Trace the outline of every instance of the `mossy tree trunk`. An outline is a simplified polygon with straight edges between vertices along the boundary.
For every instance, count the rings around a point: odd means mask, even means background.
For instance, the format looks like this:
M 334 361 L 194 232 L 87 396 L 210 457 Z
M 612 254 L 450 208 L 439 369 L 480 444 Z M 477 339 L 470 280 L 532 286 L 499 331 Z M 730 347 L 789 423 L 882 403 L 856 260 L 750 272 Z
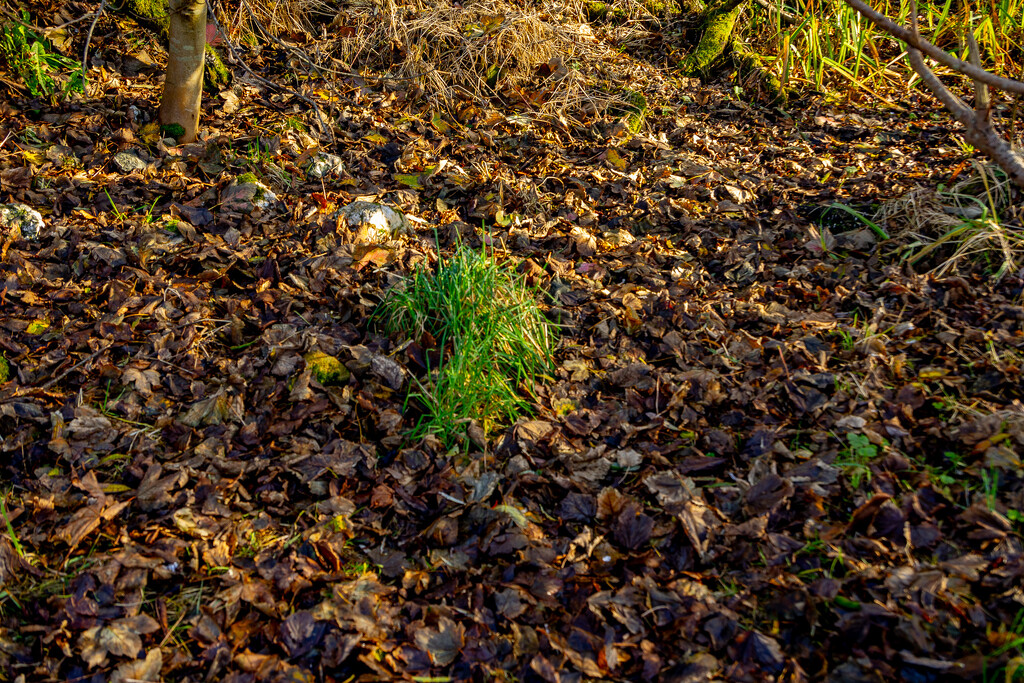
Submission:
M 682 72 L 691 76 L 705 77 L 724 52 L 731 51 L 739 71 L 745 77 L 753 78 L 757 83 L 757 89 L 773 103 L 785 102 L 789 96 L 789 92 L 769 66 L 765 65 L 760 56 L 749 50 L 733 36 L 737 21 L 747 5 L 747 0 L 721 0 L 705 6 L 700 0 L 688 0 L 686 6 L 689 13 L 699 15 L 700 37 L 694 50 L 678 63 Z
M 709 6 L 704 10 L 702 20 L 702 34 L 696 48 L 680 64 L 682 70 L 689 75 L 705 75 L 714 62 L 730 44 L 736 21 L 743 8 L 745 0 L 723 0 Z
M 144 23 L 158 30 L 162 37 L 166 37 L 169 25 L 168 0 L 126 0 L 124 6 L 126 10 Z
M 203 85 L 207 9 L 206 0 L 170 0 L 169 7 L 168 48 L 168 64 L 160 110 L 160 121 L 163 126 L 181 127 L 180 142 L 193 142 L 197 133 Z

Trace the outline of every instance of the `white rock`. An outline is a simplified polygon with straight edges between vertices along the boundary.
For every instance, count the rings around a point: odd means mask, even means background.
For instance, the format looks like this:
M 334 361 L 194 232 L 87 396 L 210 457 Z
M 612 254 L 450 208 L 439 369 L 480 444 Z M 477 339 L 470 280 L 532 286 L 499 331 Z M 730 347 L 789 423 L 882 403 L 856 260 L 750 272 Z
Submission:
M 386 241 L 397 235 L 411 232 L 409 221 L 403 213 L 385 205 L 364 201 L 356 201 L 349 204 L 338 211 L 336 217 L 339 222 L 344 221 L 351 230 L 356 233 L 359 242 L 379 242 Z
M 336 176 L 340 174 L 344 171 L 343 161 L 341 157 L 332 154 L 322 153 L 312 160 L 307 171 L 310 177 L 318 179 L 328 175 Z
M 16 203 L 14 204 L 0 205 L 0 227 L 11 232 L 17 230 L 24 239 L 31 240 L 37 239 L 40 232 L 45 226 L 42 216 L 39 212 L 23 204 Z
M 835 426 L 839 429 L 847 431 L 858 431 L 863 429 L 867 425 L 867 421 L 863 418 L 859 416 L 845 416 L 836 421 Z

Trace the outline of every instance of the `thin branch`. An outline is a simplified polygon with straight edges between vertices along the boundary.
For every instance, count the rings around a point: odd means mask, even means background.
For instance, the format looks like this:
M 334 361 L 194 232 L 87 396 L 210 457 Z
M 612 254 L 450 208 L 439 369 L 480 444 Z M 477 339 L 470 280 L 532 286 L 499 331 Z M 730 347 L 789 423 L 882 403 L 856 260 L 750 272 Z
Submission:
M 922 38 L 918 34 L 895 23 L 869 6 L 862 0 L 845 0 L 848 4 L 870 20 L 885 32 L 907 43 L 908 48 L 913 47 L 939 62 L 966 76 L 1004 91 L 1024 94 L 1024 82 L 998 76 L 961 60 Z
M 235 61 L 240 64 L 249 76 L 261 84 L 276 91 L 291 94 L 311 106 L 315 113 L 323 131 L 333 136 L 332 129 L 323 115 L 319 106 L 315 101 L 294 90 L 279 85 L 256 74 L 248 64 L 237 52 L 232 42 L 228 39 L 226 33 L 222 32 L 213 7 L 213 3 L 209 2 L 211 9 L 208 15 L 217 30 L 224 37 L 224 42 Z
M 925 84 L 951 113 L 955 119 L 965 127 L 964 136 L 967 140 L 999 166 L 1017 186 L 1024 188 L 1024 157 L 1017 153 L 1008 142 L 998 135 L 990 125 L 979 125 L 975 112 L 958 97 L 948 90 L 924 62 L 921 51 L 917 49 L 908 41 L 907 53 L 912 67 Z M 920 40 L 918 32 L 917 5 L 916 0 L 911 1 L 911 31 L 913 36 Z
M 990 96 L 988 86 L 980 81 L 974 79 L 975 99 L 975 123 L 980 128 L 988 128 L 991 124 Z M 981 68 L 979 48 L 971 27 L 969 25 L 967 33 L 970 63 L 976 67 Z
M 44 35 L 48 31 L 59 30 L 80 22 L 92 19 L 96 13 L 90 13 L 55 26 L 49 27 L 41 27 L 26 21 L 17 13 L 10 10 L 4 6 L 0 6 L 0 12 L 17 21 L 26 27 Z
M 89 49 L 93 34 L 96 26 L 105 9 L 106 0 L 101 0 L 100 5 L 94 16 L 87 35 L 83 52 L 82 67 L 82 73 L 83 83 L 88 73 L 88 59 Z

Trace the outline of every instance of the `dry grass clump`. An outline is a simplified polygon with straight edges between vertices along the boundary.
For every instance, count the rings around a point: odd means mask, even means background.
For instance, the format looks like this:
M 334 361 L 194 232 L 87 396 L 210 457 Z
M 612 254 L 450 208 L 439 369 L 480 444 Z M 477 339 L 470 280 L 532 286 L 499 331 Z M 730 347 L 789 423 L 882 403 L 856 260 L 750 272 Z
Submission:
M 597 40 L 584 17 L 583 3 L 575 2 L 566 5 L 518 3 L 514 5 L 504 0 L 471 0 L 460 7 L 445 0 L 414 0 L 400 4 L 394 0 L 355 0 L 342 9 L 334 23 L 338 35 L 335 55 L 350 64 L 384 73 L 392 79 L 417 85 L 441 105 L 454 112 L 467 102 L 476 103 L 497 95 L 526 105 L 536 113 L 577 121 L 584 115 L 605 111 L 610 106 L 622 105 L 621 97 L 612 89 L 597 86 L 601 65 L 619 57 L 615 50 Z
M 291 70 L 304 71 L 330 88 L 332 79 L 360 75 L 416 96 L 425 95 L 437 107 L 464 122 L 474 113 L 486 108 L 489 100 L 498 96 L 530 118 L 548 120 L 561 127 L 576 126 L 603 114 L 626 116 L 632 129 L 642 126 L 646 99 L 638 93 L 659 78 L 650 70 L 620 51 L 632 41 L 645 42 L 650 36 L 650 24 L 657 21 L 641 0 L 614 0 L 608 3 L 583 0 L 469 0 L 460 5 L 448 0 L 347 0 L 341 4 L 326 0 L 237 0 L 231 11 L 217 16 L 232 42 L 259 42 L 266 38 L 291 55 L 286 60 Z M 615 19 L 595 29 L 592 23 L 595 3 Z
M 241 36 L 260 36 L 267 34 L 274 37 L 300 34 L 316 36 L 320 34 L 320 30 L 316 27 L 317 19 L 333 17 L 337 13 L 336 4 L 327 0 L 237 0 L 233 9 L 227 12 L 221 17 L 223 26 L 229 27 L 230 37 L 236 39 Z
M 917 189 L 900 198 L 884 204 L 875 217 L 876 222 L 887 226 L 895 241 L 903 245 L 903 255 L 912 265 L 929 264 L 935 274 L 940 275 L 961 269 L 981 267 L 997 278 L 1008 272 L 1016 271 L 1024 262 L 1024 211 L 1021 207 L 1019 193 L 1008 178 L 995 166 L 975 163 L 975 173 L 947 189 Z

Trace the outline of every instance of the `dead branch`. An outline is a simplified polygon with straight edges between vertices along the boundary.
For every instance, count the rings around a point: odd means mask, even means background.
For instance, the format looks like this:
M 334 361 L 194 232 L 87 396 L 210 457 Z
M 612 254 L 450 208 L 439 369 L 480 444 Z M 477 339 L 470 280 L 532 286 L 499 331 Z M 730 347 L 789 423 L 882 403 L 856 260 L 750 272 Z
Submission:
M 781 9 L 781 7 L 769 2 L 768 0 L 754 0 L 754 2 L 770 13 L 776 14 L 781 18 L 782 22 L 788 25 L 794 25 L 799 23 L 801 18 L 791 13 Z
M 966 140 L 997 164 L 1017 186 L 1024 188 L 1024 156 L 1014 150 L 1011 144 L 997 133 L 991 124 L 991 106 L 988 86 L 1024 93 L 1024 83 L 997 76 L 981 68 L 978 47 L 972 33 L 967 32 L 971 63 L 961 61 L 921 38 L 918 28 L 917 1 L 911 0 L 911 26 L 909 30 L 892 22 L 866 5 L 860 0 L 845 1 L 888 33 L 906 42 L 908 56 L 912 67 L 928 88 L 963 126 Z M 974 80 L 975 106 L 973 110 L 947 88 L 924 62 L 922 52 Z
M 887 33 L 901 40 L 939 62 L 966 76 L 1004 91 L 1024 94 L 1024 82 L 998 76 L 961 60 L 922 38 L 918 34 L 895 23 L 869 6 L 862 0 L 845 0 L 848 4 L 870 20 Z
M 933 72 L 925 64 L 921 52 L 908 44 L 908 54 L 912 67 L 932 92 L 965 128 L 964 136 L 968 141 L 996 163 L 1019 186 L 1024 189 L 1024 157 L 1017 153 L 1008 142 L 995 132 L 989 120 L 988 91 L 981 79 L 975 79 L 977 108 L 973 111 L 958 97 L 947 89 Z M 914 35 L 918 37 L 917 0 L 912 0 L 911 14 L 912 30 Z M 976 44 L 972 35 L 971 43 L 972 61 L 979 61 Z

